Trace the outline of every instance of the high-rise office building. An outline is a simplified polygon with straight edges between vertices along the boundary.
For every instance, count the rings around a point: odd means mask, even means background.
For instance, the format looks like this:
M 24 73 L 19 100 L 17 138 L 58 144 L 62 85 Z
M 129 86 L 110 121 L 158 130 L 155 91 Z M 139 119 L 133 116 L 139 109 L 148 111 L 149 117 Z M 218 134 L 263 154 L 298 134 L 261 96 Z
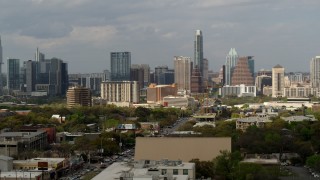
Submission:
M 10 94 L 14 90 L 19 90 L 20 88 L 20 60 L 18 59 L 10 59 L 10 57 L 7 61 L 7 88 Z
M 37 82 L 35 89 L 35 91 L 43 91 L 47 92 L 47 94 L 51 96 L 60 95 L 65 95 L 68 87 L 68 64 L 57 58 L 51 58 L 53 59 L 48 59 L 41 61 L 40 61 L 36 64 L 40 65 L 37 68 L 38 71 Z
M 199 69 L 196 68 L 192 70 L 191 78 L 190 87 L 191 85 L 190 89 L 191 93 L 195 94 L 200 93 L 204 92 L 203 91 L 202 84 L 202 77 Z
M 272 97 L 282 97 L 284 93 L 284 68 L 282 66 L 278 65 L 277 65 L 272 68 Z
M 174 70 L 172 69 L 168 69 L 168 70 L 159 74 L 158 78 L 158 82 L 160 85 L 173 84 L 174 82 Z
M 203 36 L 201 30 L 196 30 L 194 45 L 194 68 L 198 68 L 200 71 L 202 77 L 203 74 Z
M 136 64 L 132 64 L 131 66 L 130 81 L 138 81 L 139 85 L 139 88 L 142 89 L 143 89 L 144 85 L 144 70 L 140 65 Z
M 203 71 L 202 76 L 203 76 L 202 78 L 203 82 L 203 86 L 204 88 L 208 87 L 208 75 L 209 67 L 209 63 L 208 59 L 205 59 L 204 57 L 202 64 L 203 62 Z
M 263 94 L 263 88 L 266 86 L 272 86 L 272 77 L 270 76 L 264 75 L 260 75 L 262 76 L 257 76 L 255 79 L 255 84 L 257 89 L 257 93 L 259 94 Z
M 67 95 L 67 107 L 70 108 L 71 108 L 78 105 L 83 106 L 91 107 L 92 104 L 91 93 L 90 89 L 88 88 L 77 86 L 79 87 L 70 87 L 67 92 L 66 97 Z
M 167 71 L 168 71 L 168 66 L 164 65 L 166 66 L 157 66 L 155 67 L 154 78 L 154 83 L 159 84 L 161 84 L 159 80 L 160 73 L 161 74 Z
M 249 68 L 253 78 L 256 76 L 254 76 L 255 74 L 255 67 L 254 69 L 255 65 L 255 62 L 253 58 L 253 56 L 247 56 L 248 60 L 248 62 Z
M 149 64 L 141 64 L 142 69 L 143 67 L 144 73 L 144 87 L 147 87 L 150 83 L 150 68 Z
M 189 92 L 190 92 L 191 73 L 191 59 L 190 57 L 176 56 L 174 58 L 174 75 L 175 83 L 177 84 L 178 90 L 185 90 Z
M 0 37 L 0 95 L 4 94 L 3 93 L 3 86 L 2 75 L 2 71 L 3 57 L 2 45 L 1 36 Z
M 320 56 L 317 56 L 313 58 L 312 59 L 310 63 L 310 81 L 311 87 L 316 88 L 320 88 L 320 72 L 319 74 L 320 70 Z
M 131 58 L 131 53 L 129 52 L 112 52 L 110 53 L 111 71 L 111 81 L 130 81 L 130 76 Z
M 234 69 L 232 74 L 231 81 L 231 85 L 233 86 L 243 84 L 247 86 L 252 86 L 254 85 L 254 81 L 252 73 L 250 68 L 249 61 L 249 57 L 240 57 L 238 60 L 237 64 Z
M 31 92 L 35 91 L 35 85 L 37 84 L 36 79 L 37 81 L 36 77 L 37 69 L 36 70 L 37 66 L 37 63 L 35 61 L 29 60 L 24 63 L 25 65 L 25 76 L 26 90 L 27 92 Z
M 236 65 L 239 57 L 235 49 L 236 48 L 231 48 L 227 56 L 226 57 L 225 69 L 224 74 L 225 75 L 224 80 L 224 85 L 231 85 L 231 81 L 232 75 L 234 68 Z

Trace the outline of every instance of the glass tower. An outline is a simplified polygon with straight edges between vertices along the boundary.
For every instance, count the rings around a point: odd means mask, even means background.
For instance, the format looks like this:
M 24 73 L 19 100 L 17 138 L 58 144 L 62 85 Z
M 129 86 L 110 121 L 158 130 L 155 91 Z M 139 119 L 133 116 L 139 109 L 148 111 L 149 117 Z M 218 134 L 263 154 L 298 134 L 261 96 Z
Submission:
M 13 90 L 19 90 L 20 88 L 20 60 L 18 59 L 8 59 L 7 62 L 7 87 L 10 93 Z
M 201 30 L 196 30 L 194 45 L 194 68 L 198 68 L 199 69 L 202 76 L 203 76 L 203 36 Z
M 231 85 L 231 80 L 233 71 L 237 63 L 239 57 L 235 49 L 236 48 L 231 48 L 227 56 L 226 55 L 225 72 L 225 84 L 223 85 Z
M 111 52 L 110 56 L 111 62 L 111 81 L 130 81 L 130 76 L 131 58 L 131 53 L 129 52 Z

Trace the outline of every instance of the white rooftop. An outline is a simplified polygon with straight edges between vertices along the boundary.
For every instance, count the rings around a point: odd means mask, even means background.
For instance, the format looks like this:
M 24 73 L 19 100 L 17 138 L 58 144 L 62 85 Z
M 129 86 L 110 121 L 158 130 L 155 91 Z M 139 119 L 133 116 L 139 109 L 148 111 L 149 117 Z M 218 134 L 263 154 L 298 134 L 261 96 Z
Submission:
M 125 162 L 115 162 L 92 179 L 93 180 L 108 180 L 119 179 L 123 172 L 133 173 L 134 177 L 133 179 L 144 179 L 144 178 L 148 179 L 152 178 L 151 175 L 147 174 L 150 167 L 148 168 L 143 168 L 145 167 L 139 168 L 135 168 L 133 162 L 129 163 Z M 151 168 L 164 169 L 171 169 L 171 167 L 176 169 L 176 168 L 180 166 L 184 168 L 185 169 L 190 169 L 195 166 L 194 163 L 182 163 L 181 165 L 175 166 L 168 166 L 162 165 L 164 166 L 158 165 L 159 166 L 156 165 Z M 173 177 L 177 180 L 188 180 L 188 175 L 173 175 Z

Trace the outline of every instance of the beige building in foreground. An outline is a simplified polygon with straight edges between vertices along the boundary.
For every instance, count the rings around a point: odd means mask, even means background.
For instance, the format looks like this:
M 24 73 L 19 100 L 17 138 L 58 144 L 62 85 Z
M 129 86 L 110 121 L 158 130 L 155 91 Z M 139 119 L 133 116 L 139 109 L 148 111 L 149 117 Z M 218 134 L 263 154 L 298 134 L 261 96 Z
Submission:
M 147 159 L 154 160 L 170 159 L 171 160 L 181 160 L 184 162 L 188 162 L 193 159 L 198 159 L 201 161 L 210 161 L 219 155 L 220 155 L 220 151 L 226 150 L 231 152 L 231 137 L 136 137 L 135 155 L 134 160 L 143 160 Z

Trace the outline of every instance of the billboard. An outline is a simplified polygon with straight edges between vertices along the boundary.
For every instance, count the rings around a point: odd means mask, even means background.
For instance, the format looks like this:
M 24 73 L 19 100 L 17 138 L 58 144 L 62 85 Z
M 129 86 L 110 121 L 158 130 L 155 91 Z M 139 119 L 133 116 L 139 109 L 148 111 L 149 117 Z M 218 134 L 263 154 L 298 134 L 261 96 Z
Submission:
M 48 162 L 38 162 L 38 170 L 48 170 Z
M 134 124 L 118 124 L 117 129 L 124 130 L 135 130 L 136 129 L 136 125 Z

